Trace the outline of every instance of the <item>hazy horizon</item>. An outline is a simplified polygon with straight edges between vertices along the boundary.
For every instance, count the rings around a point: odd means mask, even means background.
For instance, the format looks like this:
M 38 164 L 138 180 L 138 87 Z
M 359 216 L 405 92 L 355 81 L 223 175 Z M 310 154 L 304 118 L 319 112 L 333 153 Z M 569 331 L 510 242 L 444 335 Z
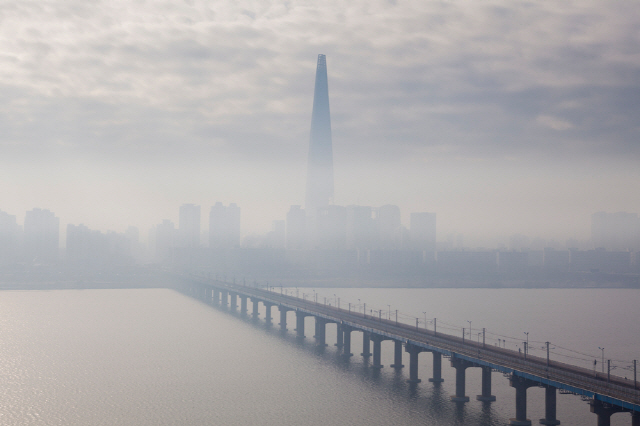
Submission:
M 490 245 L 515 233 L 559 241 L 589 239 L 592 212 L 640 211 L 640 146 L 638 138 L 639 13 L 633 4 L 598 1 L 555 4 L 549 3 L 400 2 L 312 3 L 257 5 L 252 3 L 187 1 L 183 3 L 75 2 L 24 2 L 0 6 L 2 20 L 1 93 L 3 109 L 0 166 L 0 209 L 23 221 L 25 212 L 35 207 L 50 209 L 61 219 L 61 225 L 82 223 L 93 229 L 123 231 L 130 225 L 137 226 L 144 238 L 148 229 L 166 219 L 178 222 L 178 207 L 186 202 L 201 205 L 203 230 L 208 228 L 208 209 L 216 202 L 235 203 L 242 208 L 242 234 L 268 232 L 273 220 L 283 220 L 290 205 L 303 205 L 316 56 L 327 54 L 335 172 L 335 205 L 399 205 L 406 226 L 410 212 L 437 212 L 438 241 L 450 233 L 463 234 L 468 245 Z

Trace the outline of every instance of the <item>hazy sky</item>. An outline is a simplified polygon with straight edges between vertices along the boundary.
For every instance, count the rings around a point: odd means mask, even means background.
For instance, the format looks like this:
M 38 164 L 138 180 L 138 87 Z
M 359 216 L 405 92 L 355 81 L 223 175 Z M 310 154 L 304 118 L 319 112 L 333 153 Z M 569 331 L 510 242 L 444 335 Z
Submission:
M 121 231 L 134 224 L 143 230 L 167 217 L 177 222 L 180 203 L 202 204 L 204 225 L 211 204 L 236 202 L 242 209 L 244 233 L 267 231 L 273 219 L 283 219 L 290 204 L 303 204 L 315 67 L 318 52 L 327 55 L 332 116 L 337 203 L 369 205 L 398 204 L 407 222 L 411 211 L 435 211 L 438 215 L 438 233 L 463 232 L 469 241 L 518 233 L 549 238 L 589 238 L 590 214 L 598 210 L 640 212 L 640 8 L 633 1 L 323 1 L 78 1 L 18 1 L 0 2 L 0 209 L 22 218 L 32 207 L 51 208 L 65 223 L 83 223 L 94 229 Z

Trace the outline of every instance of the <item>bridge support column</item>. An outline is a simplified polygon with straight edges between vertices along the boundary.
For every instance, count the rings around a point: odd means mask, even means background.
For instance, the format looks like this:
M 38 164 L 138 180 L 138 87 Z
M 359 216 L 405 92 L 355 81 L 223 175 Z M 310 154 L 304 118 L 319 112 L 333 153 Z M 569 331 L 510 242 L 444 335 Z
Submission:
M 381 341 L 385 340 L 383 336 L 375 334 L 371 335 L 371 340 L 373 340 L 373 363 L 372 367 L 380 369 L 384 367 L 381 363 Z
M 370 347 L 370 333 L 366 331 L 363 331 L 363 351 L 360 355 L 366 358 L 371 356 Z
M 397 369 L 403 368 L 404 366 L 402 363 L 402 342 L 398 340 L 394 341 L 394 364 L 390 367 Z
M 405 345 L 405 351 L 410 354 L 409 373 L 409 377 L 408 382 L 413 383 L 419 383 L 422 381 L 418 377 L 418 357 L 419 353 L 423 351 L 422 348 L 409 344 Z
M 279 323 L 281 331 L 287 331 L 287 312 L 288 310 L 283 306 L 279 306 L 280 316 L 280 323 Z
M 267 324 L 271 325 L 272 321 L 272 316 L 271 309 L 273 305 L 272 303 L 264 302 L 263 301 L 264 307 L 265 305 L 266 311 L 265 320 Z
M 491 394 L 492 383 L 491 380 L 492 368 L 487 366 L 481 367 L 482 371 L 482 391 L 481 395 L 477 395 L 476 399 L 480 401 L 487 402 L 495 401 L 496 397 Z
M 305 338 L 304 331 L 305 316 L 304 312 L 296 311 L 296 329 L 297 337 L 300 338 Z
M 346 326 L 342 326 L 343 332 L 343 356 L 348 359 L 349 358 L 354 355 L 351 352 L 351 334 L 352 330 L 350 327 Z
M 632 423 L 631 421 L 632 426 L 640 426 L 640 412 L 632 412 L 631 417 L 632 415 Z
M 237 309 L 237 294 L 235 293 L 231 293 L 230 297 L 231 301 L 230 306 L 231 310 L 235 312 Z
M 442 378 L 442 354 L 438 352 L 432 352 L 433 358 L 433 377 L 428 379 L 430 383 L 431 382 L 436 383 L 441 383 L 445 381 Z
M 469 402 L 469 397 L 465 395 L 466 389 L 466 369 L 474 365 L 468 361 L 459 358 L 455 358 L 455 353 L 451 359 L 451 366 L 456 369 L 456 393 L 449 398 L 455 402 Z
M 545 388 L 545 418 L 539 420 L 539 423 L 545 425 L 559 425 L 561 422 L 556 419 L 556 388 L 552 386 L 548 385 Z
M 603 402 L 599 400 L 592 400 L 590 403 L 591 412 L 597 414 L 597 426 L 610 426 L 611 422 L 610 418 L 613 414 L 621 412 L 627 412 L 631 411 L 622 407 L 611 405 Z M 633 418 L 638 416 L 632 416 L 632 422 L 638 420 Z
M 247 301 L 248 297 L 246 296 L 242 296 L 242 295 L 240 296 L 241 300 L 241 315 L 246 316 L 248 310 L 247 307 Z
M 225 309 L 228 307 L 228 293 L 226 290 L 222 290 L 221 293 L 221 307 Z
M 516 391 L 516 417 L 510 419 L 510 425 L 517 426 L 531 426 L 531 420 L 527 419 L 527 407 L 526 390 L 530 387 L 537 386 L 537 383 L 527 379 L 513 375 L 510 379 L 510 386 L 514 387 Z
M 335 325 L 337 326 L 336 331 L 336 342 L 335 346 L 339 348 L 342 348 L 344 344 L 343 328 L 342 324 L 338 323 Z
M 214 305 L 219 306 L 220 302 L 220 291 L 216 288 L 214 288 L 213 293 L 213 301 Z
M 252 316 L 253 320 L 257 320 L 259 316 L 259 299 L 251 297 L 252 305 Z
M 324 319 L 319 317 L 315 317 L 315 328 L 316 332 L 314 337 L 315 337 L 317 346 L 326 346 L 326 327 L 327 321 Z

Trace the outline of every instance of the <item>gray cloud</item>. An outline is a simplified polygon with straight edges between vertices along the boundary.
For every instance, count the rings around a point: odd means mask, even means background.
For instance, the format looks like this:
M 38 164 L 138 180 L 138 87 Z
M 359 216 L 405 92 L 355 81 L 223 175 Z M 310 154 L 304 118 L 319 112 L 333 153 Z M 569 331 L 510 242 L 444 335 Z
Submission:
M 327 53 L 336 160 L 338 165 L 395 164 L 402 168 L 435 160 L 453 165 L 468 161 L 547 162 L 591 162 L 603 160 L 626 165 L 640 160 L 638 137 L 640 56 L 639 11 L 633 3 L 596 1 L 555 3 L 541 2 L 368 2 L 298 2 L 294 3 L 208 2 L 195 0 L 187 2 L 20 1 L 0 4 L 0 162 L 35 164 L 60 158 L 105 164 L 133 164 L 143 168 L 153 164 L 201 164 L 210 167 L 236 164 L 263 171 L 267 180 L 287 165 L 305 162 L 316 54 Z

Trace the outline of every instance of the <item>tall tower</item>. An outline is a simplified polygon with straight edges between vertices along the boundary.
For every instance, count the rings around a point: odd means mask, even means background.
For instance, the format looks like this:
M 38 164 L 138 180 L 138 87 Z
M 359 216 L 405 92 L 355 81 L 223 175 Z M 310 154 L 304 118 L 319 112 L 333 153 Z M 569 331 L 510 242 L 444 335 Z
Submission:
M 332 140 L 326 59 L 325 55 L 319 53 L 317 65 L 309 148 L 305 209 L 308 215 L 315 217 L 318 208 L 326 208 L 333 199 L 334 193 L 333 163 L 332 154 Z

